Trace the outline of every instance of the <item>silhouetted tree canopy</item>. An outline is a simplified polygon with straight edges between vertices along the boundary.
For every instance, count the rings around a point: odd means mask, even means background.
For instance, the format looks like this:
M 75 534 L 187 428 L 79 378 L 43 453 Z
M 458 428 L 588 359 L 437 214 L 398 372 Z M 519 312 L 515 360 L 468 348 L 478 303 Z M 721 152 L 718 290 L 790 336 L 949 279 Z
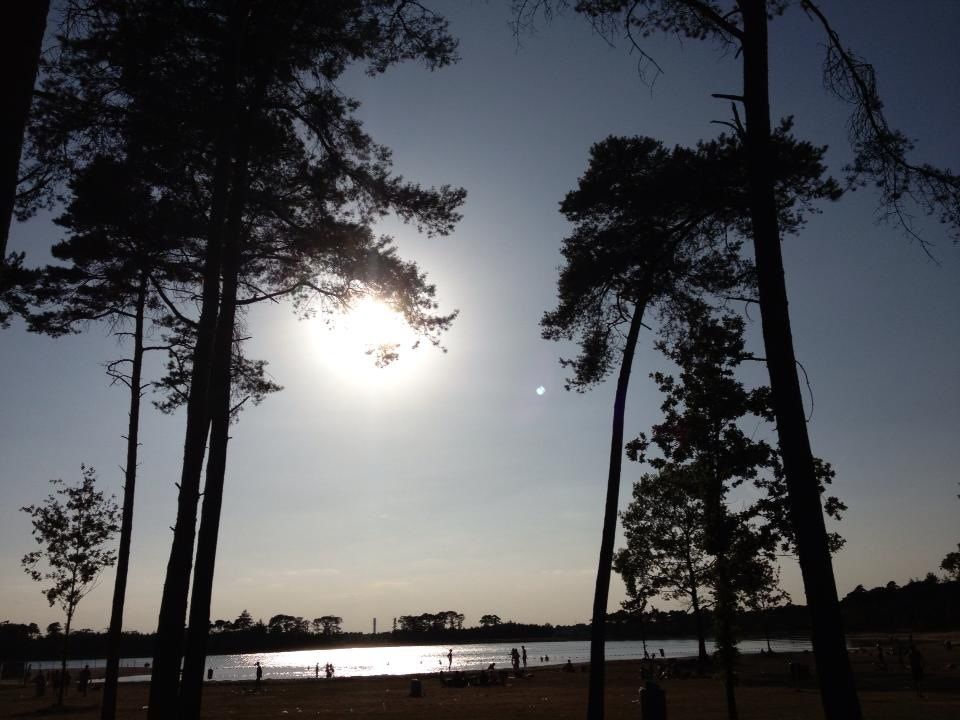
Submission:
M 949 169 L 909 160 L 915 144 L 902 130 L 891 127 L 885 115 L 874 67 L 869 61 L 847 45 L 831 25 L 827 16 L 813 0 L 764 0 L 763 10 L 769 19 L 777 19 L 793 8 L 799 9 L 824 31 L 823 85 L 825 89 L 849 107 L 848 133 L 853 159 L 845 168 L 848 185 L 870 185 L 879 192 L 879 216 L 898 225 L 928 252 L 930 244 L 914 226 L 916 213 L 933 217 L 946 226 L 955 241 L 960 240 L 960 178 Z M 736 54 L 750 34 L 743 21 L 743 0 L 541 0 L 514 0 L 516 30 L 520 32 L 532 28 L 539 14 L 548 19 L 554 14 L 570 7 L 587 18 L 596 31 L 611 39 L 626 39 L 642 59 L 638 64 L 642 77 L 652 85 L 661 73 L 660 65 L 643 47 L 643 39 L 657 32 L 698 40 L 710 40 Z
M 174 540 L 161 609 L 161 642 L 155 662 L 149 715 L 163 716 L 179 664 L 175 629 L 183 625 L 206 434 L 210 426 L 210 450 L 191 607 L 193 635 L 206 636 L 210 617 L 202 618 L 211 586 L 234 376 L 229 365 L 246 305 L 292 295 L 303 313 L 344 310 L 358 295 L 373 294 L 402 314 L 415 330 L 435 344 L 455 315 L 438 315 L 433 289 L 415 264 L 400 260 L 389 238 L 375 236 L 370 224 L 389 213 L 429 234 L 447 234 L 456 222 L 464 191 L 446 186 L 427 190 L 392 173 L 390 151 L 372 141 L 354 116 L 358 103 L 342 95 L 336 82 L 349 65 L 362 62 L 373 75 L 400 61 L 415 59 L 434 69 L 454 60 L 456 43 L 447 32 L 445 20 L 418 3 L 395 0 L 357 0 L 330 5 L 322 3 L 197 0 L 172 7 L 156 0 L 89 3 L 45 71 L 31 143 L 32 162 L 51 169 L 54 180 L 80 172 L 92 156 L 105 155 L 127 161 L 135 151 L 137 171 L 153 198 L 179 210 L 187 222 L 164 226 L 183 262 L 201 272 L 185 280 L 168 276 L 152 285 L 177 321 L 171 336 L 196 333 L 191 352 L 173 359 L 172 376 L 189 377 L 185 453 Z M 57 183 L 48 183 L 25 210 L 56 200 Z M 194 639 L 187 639 L 191 658 L 201 658 Z M 200 677 L 190 659 L 183 678 Z
M 576 227 L 563 243 L 564 264 L 558 282 L 559 305 L 542 318 L 543 337 L 554 340 L 578 339 L 581 355 L 561 362 L 574 370 L 567 387 L 582 391 L 606 378 L 618 360 L 625 336 L 617 329 L 628 321 L 632 304 L 646 304 L 667 318 L 675 314 L 675 305 L 693 297 L 734 295 L 754 297 L 752 268 L 741 256 L 743 238 L 749 231 L 748 194 L 741 145 L 733 136 L 722 135 L 714 141 L 699 143 L 694 150 L 677 146 L 671 150 L 649 137 L 611 137 L 591 147 L 589 167 L 575 189 L 561 202 L 561 211 Z M 777 201 L 785 231 L 798 232 L 817 200 L 839 198 L 840 188 L 832 178 L 824 178 L 823 154 L 826 150 L 792 138 L 790 120 L 784 121 L 774 135 Z

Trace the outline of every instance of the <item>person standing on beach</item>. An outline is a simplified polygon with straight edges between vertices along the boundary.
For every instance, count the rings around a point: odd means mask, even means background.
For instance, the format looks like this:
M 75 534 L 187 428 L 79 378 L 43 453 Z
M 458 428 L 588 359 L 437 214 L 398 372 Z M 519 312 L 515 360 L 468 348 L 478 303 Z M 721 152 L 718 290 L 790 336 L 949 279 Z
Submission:
M 256 689 L 260 690 L 263 673 L 263 668 L 258 660 L 256 663 Z
M 921 687 L 924 671 L 924 663 L 922 655 L 915 645 L 911 645 L 908 656 L 908 660 L 915 691 L 918 697 L 922 697 Z
M 521 645 L 522 655 L 522 662 L 524 669 L 526 669 L 528 660 L 527 659 L 527 652 L 525 646 Z
M 453 651 L 451 647 L 447 655 L 448 663 L 448 670 L 452 669 L 452 665 Z

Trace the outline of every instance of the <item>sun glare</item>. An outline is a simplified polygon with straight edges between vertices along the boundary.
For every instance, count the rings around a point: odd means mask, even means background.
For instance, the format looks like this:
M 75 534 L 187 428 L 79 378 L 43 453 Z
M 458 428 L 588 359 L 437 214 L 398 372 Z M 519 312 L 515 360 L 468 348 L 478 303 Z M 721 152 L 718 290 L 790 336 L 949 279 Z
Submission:
M 332 318 L 329 323 L 319 324 L 320 349 L 325 361 L 333 365 L 336 370 L 364 382 L 376 382 L 391 381 L 408 374 L 418 353 L 411 350 L 417 341 L 417 335 L 406 323 L 402 315 L 373 298 L 362 298 L 344 315 Z M 378 366 L 378 361 L 392 351 L 400 356 L 384 366 Z

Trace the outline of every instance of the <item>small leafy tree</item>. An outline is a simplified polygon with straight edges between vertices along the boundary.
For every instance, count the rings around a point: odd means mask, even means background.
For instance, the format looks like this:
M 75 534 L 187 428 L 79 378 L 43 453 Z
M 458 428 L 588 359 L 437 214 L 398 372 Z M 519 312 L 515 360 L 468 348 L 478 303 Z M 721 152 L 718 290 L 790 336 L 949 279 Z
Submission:
M 634 484 L 631 504 L 620 516 L 627 545 L 616 553 L 613 567 L 622 577 L 627 589 L 627 599 L 623 604 L 625 609 L 643 609 L 650 598 L 659 596 L 688 603 L 696 624 L 699 660 L 702 666 L 709 658 L 706 646 L 706 630 L 703 611 L 707 597 L 708 576 L 712 569 L 712 560 L 704 551 L 703 503 L 690 490 L 683 474 L 665 469 L 653 474 L 645 474 Z M 628 451 L 631 459 L 638 459 L 632 443 Z
M 81 465 L 82 481 L 76 486 L 66 485 L 61 479 L 50 480 L 55 490 L 43 503 L 22 508 L 31 518 L 34 538 L 41 548 L 23 556 L 22 564 L 26 572 L 37 582 L 49 581 L 50 585 L 43 591 L 50 606 L 58 604 L 67 617 L 63 632 L 61 672 L 65 674 L 70 630 L 73 617 L 80 600 L 96 587 L 101 570 L 114 564 L 116 556 L 114 551 L 105 547 L 119 527 L 119 510 L 114 500 L 96 489 L 96 474 L 94 468 Z M 62 682 L 57 702 L 62 706 L 65 687 Z
M 791 596 L 780 585 L 780 567 L 773 564 L 767 564 L 762 568 L 762 572 L 756 577 L 756 585 L 745 594 L 745 604 L 752 611 L 760 615 L 768 652 L 772 652 L 770 638 L 769 615 L 771 610 L 790 602 Z
M 682 332 L 671 343 L 661 342 L 657 346 L 680 368 L 678 378 L 658 372 L 653 377 L 665 397 L 662 407 L 665 419 L 652 429 L 652 439 L 663 456 L 648 461 L 655 467 L 689 479 L 691 492 L 702 509 L 703 551 L 714 559 L 710 579 L 714 600 L 716 641 L 724 672 L 728 717 L 733 720 L 738 716 L 734 689 L 735 665 L 737 656 L 733 625 L 742 584 L 754 584 L 754 566 L 765 564 L 762 558 L 772 556 L 777 538 L 753 525 L 758 512 L 754 506 L 736 512 L 729 507 L 728 494 L 738 486 L 757 477 L 759 469 L 769 466 L 773 450 L 766 442 L 752 439 L 739 427 L 744 419 L 772 420 L 767 387 L 748 391 L 734 375 L 745 356 L 742 319 L 729 315 L 717 318 L 702 303 L 694 303 L 686 310 Z M 644 437 L 637 443 L 644 449 Z
M 684 481 L 688 506 L 696 512 L 701 529 L 702 552 L 713 560 L 706 578 L 713 596 L 716 641 L 725 676 L 728 716 L 733 720 L 738 716 L 734 688 L 737 655 L 734 622 L 750 596 L 758 596 L 773 583 L 775 554 L 778 544 L 790 548 L 793 536 L 783 520 L 785 513 L 770 513 L 767 502 L 756 500 L 734 508 L 729 494 L 743 484 L 780 489 L 778 451 L 763 440 L 756 440 L 744 430 L 743 424 L 774 421 L 769 387 L 747 390 L 737 377 L 740 365 L 752 356 L 745 350 L 743 319 L 733 315 L 717 315 L 702 302 L 692 302 L 683 310 L 681 322 L 668 329 L 669 340 L 657 345 L 680 370 L 676 376 L 659 373 L 652 375 L 664 396 L 663 421 L 652 428 L 651 439 L 661 456 L 647 459 L 648 440 L 643 436 L 632 444 L 632 450 L 652 465 L 666 482 Z M 827 499 L 827 508 L 841 509 L 839 501 Z M 833 477 L 828 465 L 819 463 L 829 471 L 824 478 Z
M 486 614 L 481 616 L 478 622 L 480 626 L 486 628 L 495 627 L 503 623 L 499 615 L 491 614 Z
M 631 558 L 636 561 L 630 564 L 622 549 L 614 557 L 613 569 L 621 575 L 626 587 L 627 599 L 621 602 L 621 606 L 625 612 L 639 620 L 641 640 L 645 658 L 647 655 L 646 628 L 646 616 L 650 601 L 659 596 L 660 592 L 657 585 L 656 578 L 648 561 L 649 556 L 642 552 Z M 700 637 L 701 652 L 705 654 L 702 631 Z M 642 544 L 643 538 L 639 538 Z

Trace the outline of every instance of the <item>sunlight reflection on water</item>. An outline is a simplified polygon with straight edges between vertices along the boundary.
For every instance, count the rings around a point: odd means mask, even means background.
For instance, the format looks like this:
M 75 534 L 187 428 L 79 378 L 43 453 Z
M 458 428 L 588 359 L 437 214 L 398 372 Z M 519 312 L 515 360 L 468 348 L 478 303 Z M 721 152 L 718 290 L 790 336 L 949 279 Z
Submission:
M 255 663 L 259 661 L 263 667 L 265 679 L 315 678 L 319 664 L 319 678 L 324 679 L 324 666 L 330 662 L 335 668 L 335 677 L 430 674 L 442 670 L 478 671 L 495 662 L 498 669 L 511 669 L 510 652 L 512 647 L 521 648 L 521 643 L 487 643 L 460 645 L 380 646 L 336 648 L 321 648 L 293 651 L 220 655 L 212 655 L 207 658 L 207 667 L 213 669 L 213 680 L 253 680 L 255 676 Z M 568 641 L 546 642 L 527 643 L 528 669 L 563 664 L 569 659 L 574 663 L 589 662 L 590 641 Z M 667 658 L 694 657 L 697 653 L 696 638 L 675 639 L 652 639 L 647 642 L 648 651 L 658 655 L 662 647 Z M 606 643 L 606 660 L 638 659 L 643 657 L 643 644 L 639 641 L 611 641 Z M 811 649 L 809 638 L 774 638 L 771 643 L 776 652 L 799 652 Z M 765 640 L 742 640 L 739 645 L 740 652 L 755 653 L 766 646 Z M 101 659 L 69 660 L 69 668 L 80 668 L 87 663 L 92 667 L 102 667 L 105 661 Z M 125 658 L 120 662 L 123 668 L 143 667 L 151 658 Z M 33 662 L 34 670 L 58 667 L 59 661 Z M 121 678 L 124 682 L 149 680 L 149 675 L 129 675 Z M 448 664 L 447 653 L 453 649 L 452 666 Z M 708 649 L 713 650 L 712 640 L 708 640 Z
M 478 671 L 495 662 L 499 669 L 510 669 L 510 648 L 522 646 L 518 643 L 492 643 L 490 644 L 399 646 L 383 647 L 323 648 L 295 651 L 215 656 L 208 657 L 208 667 L 214 668 L 214 679 L 221 680 L 253 679 L 257 660 L 263 665 L 265 678 L 287 679 L 315 677 L 317 664 L 323 679 L 325 664 L 330 663 L 335 667 L 335 677 L 420 674 L 448 670 L 447 652 L 453 649 L 452 670 Z M 574 663 L 588 662 L 589 658 L 589 641 L 567 641 L 563 642 L 537 642 L 526 644 L 528 668 L 564 664 L 569 657 Z M 658 654 L 662 646 L 666 657 L 695 657 L 697 650 L 696 638 L 680 639 L 656 639 L 648 642 L 648 651 Z M 613 641 L 606 643 L 606 659 L 611 660 L 639 659 L 643 657 L 643 644 L 638 641 Z M 810 641 L 804 638 L 772 640 L 773 647 L 779 652 L 810 650 Z M 744 640 L 739 645 L 741 652 L 757 652 L 767 644 L 762 640 Z

